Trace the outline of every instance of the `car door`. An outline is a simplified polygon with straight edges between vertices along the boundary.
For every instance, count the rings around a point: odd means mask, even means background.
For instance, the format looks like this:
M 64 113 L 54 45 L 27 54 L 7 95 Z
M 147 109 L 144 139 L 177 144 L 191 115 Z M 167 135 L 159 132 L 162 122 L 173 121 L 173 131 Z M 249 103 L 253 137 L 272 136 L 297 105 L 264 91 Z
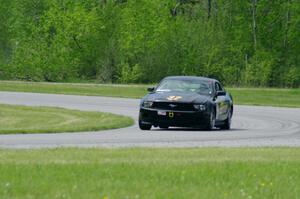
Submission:
M 216 110 L 217 108 L 216 120 L 217 120 L 221 121 L 226 120 L 228 111 L 229 103 L 226 95 L 222 96 L 217 96 L 216 99 Z M 225 91 L 221 85 L 220 83 L 216 82 L 215 85 L 215 90 L 216 92 L 221 91 Z

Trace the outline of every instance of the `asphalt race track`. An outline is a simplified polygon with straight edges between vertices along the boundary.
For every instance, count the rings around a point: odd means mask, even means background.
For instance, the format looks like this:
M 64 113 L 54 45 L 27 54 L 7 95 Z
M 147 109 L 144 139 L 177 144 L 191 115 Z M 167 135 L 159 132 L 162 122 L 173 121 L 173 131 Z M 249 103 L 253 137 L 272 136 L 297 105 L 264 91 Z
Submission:
M 27 148 L 64 147 L 236 147 L 291 146 L 300 146 L 300 109 L 250 106 L 235 106 L 232 130 L 228 131 L 215 130 L 213 131 L 205 131 L 186 129 L 176 129 L 166 130 L 154 129 L 151 131 L 140 131 L 137 125 L 128 128 L 96 132 L 69 133 L 49 134 L 31 134 L 9 135 L 0 135 L 0 148 Z M 6 104 L 60 107 L 82 110 L 108 112 L 130 116 L 137 120 L 138 112 L 139 100 L 133 99 L 129 99 L 102 97 L 74 96 L 68 95 L 40 94 L 26 93 L 0 92 L 0 104 Z

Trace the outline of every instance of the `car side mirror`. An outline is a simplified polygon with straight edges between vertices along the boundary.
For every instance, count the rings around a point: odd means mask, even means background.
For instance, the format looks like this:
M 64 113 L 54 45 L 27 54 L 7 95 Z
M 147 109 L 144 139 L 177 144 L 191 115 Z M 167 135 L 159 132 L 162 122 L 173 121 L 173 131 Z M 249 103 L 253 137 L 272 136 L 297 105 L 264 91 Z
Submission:
M 225 96 L 226 94 L 226 92 L 224 91 L 217 91 L 216 96 Z
M 146 89 L 148 90 L 146 91 L 150 92 L 154 92 L 155 88 L 153 87 L 151 87 Z

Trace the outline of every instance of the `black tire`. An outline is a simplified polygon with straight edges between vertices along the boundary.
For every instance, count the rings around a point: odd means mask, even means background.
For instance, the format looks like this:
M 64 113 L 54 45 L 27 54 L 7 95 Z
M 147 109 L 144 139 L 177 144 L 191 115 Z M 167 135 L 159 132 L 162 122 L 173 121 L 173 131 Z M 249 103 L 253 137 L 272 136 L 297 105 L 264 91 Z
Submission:
M 139 123 L 139 128 L 142 130 L 151 130 L 152 126 L 153 125 L 147 124 L 143 124 L 140 120 Z
M 230 110 L 228 114 L 228 116 L 226 120 L 225 121 L 224 126 L 223 124 L 220 128 L 224 130 L 230 130 L 231 126 L 232 112 L 232 110 Z
M 168 129 L 170 127 L 166 125 L 159 125 L 159 128 L 162 129 Z
M 209 120 L 206 127 L 205 126 L 205 130 L 210 130 L 208 131 L 213 130 L 214 126 L 215 128 L 215 124 L 216 118 L 215 111 L 211 111 L 211 113 L 209 119 Z

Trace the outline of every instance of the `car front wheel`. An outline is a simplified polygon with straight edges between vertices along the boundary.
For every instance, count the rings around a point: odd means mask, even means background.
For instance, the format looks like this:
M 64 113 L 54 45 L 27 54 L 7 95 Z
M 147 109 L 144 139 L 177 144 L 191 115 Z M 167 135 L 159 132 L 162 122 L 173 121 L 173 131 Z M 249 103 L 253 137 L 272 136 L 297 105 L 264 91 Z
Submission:
M 216 117 L 215 116 L 215 112 L 213 111 L 211 111 L 210 115 L 209 120 L 205 129 L 208 130 L 212 130 L 215 126 Z
M 151 130 L 152 125 L 148 124 L 146 124 L 142 123 L 139 119 L 139 128 L 142 130 Z

